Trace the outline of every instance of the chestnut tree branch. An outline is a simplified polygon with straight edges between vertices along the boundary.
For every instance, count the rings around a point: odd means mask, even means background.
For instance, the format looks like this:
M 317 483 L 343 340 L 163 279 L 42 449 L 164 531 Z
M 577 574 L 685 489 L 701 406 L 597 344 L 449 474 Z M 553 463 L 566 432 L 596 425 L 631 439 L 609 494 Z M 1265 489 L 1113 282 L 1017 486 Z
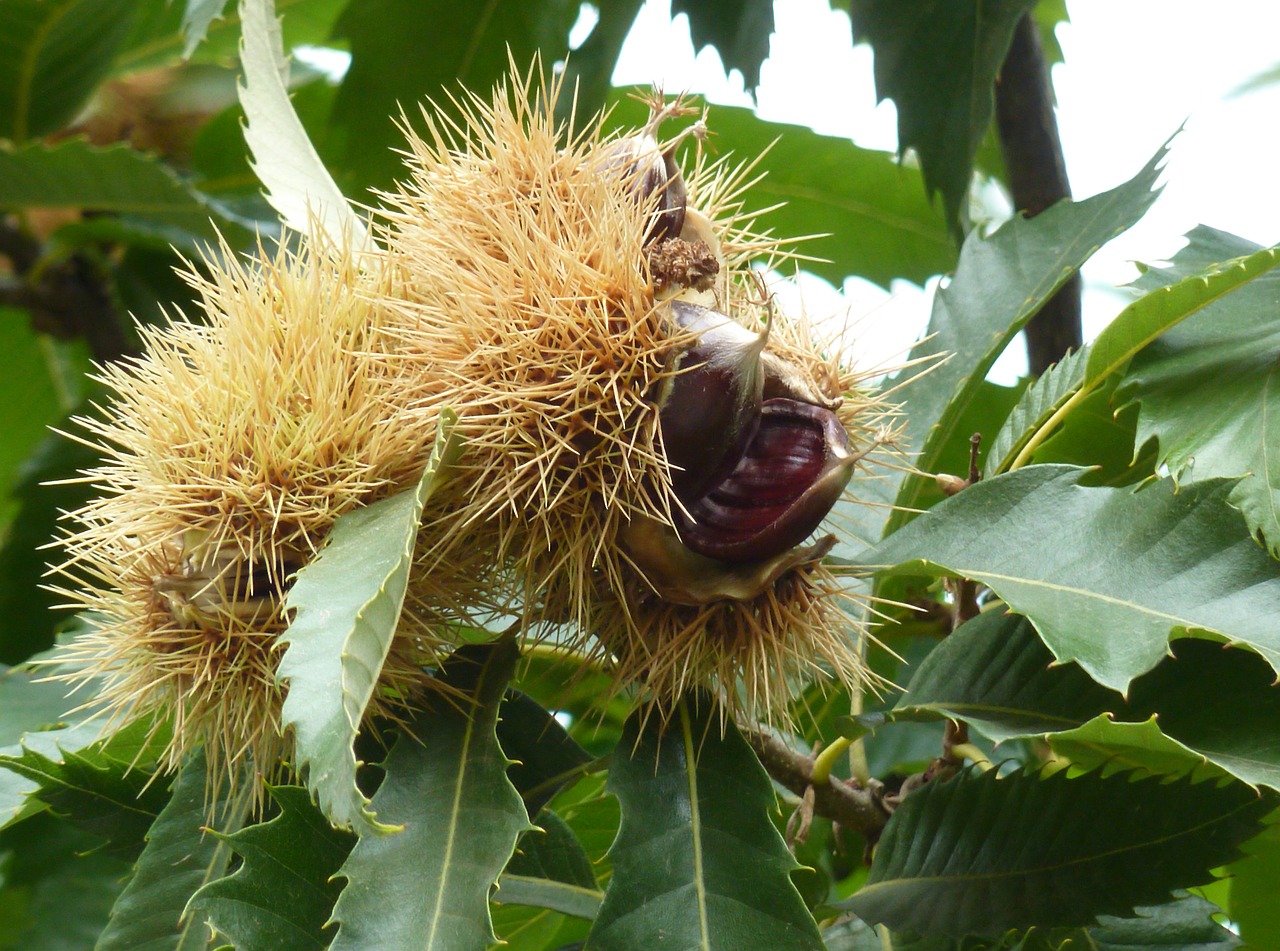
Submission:
M 1033 17 L 1029 12 L 1020 18 L 994 90 L 998 133 L 1015 207 L 1032 218 L 1056 202 L 1072 196 L 1054 112 L 1050 74 Z M 1080 275 L 1076 272 L 1025 327 L 1030 372 L 1037 376 L 1072 350 L 1082 346 Z
M 857 784 L 832 777 L 820 782 L 814 782 L 815 759 L 794 750 L 775 736 L 763 730 L 744 726 L 742 730 L 744 736 L 771 777 L 788 790 L 803 797 L 808 789 L 813 789 L 813 808 L 815 813 L 858 831 L 873 840 L 883 828 L 889 817 L 876 783 L 865 788 Z

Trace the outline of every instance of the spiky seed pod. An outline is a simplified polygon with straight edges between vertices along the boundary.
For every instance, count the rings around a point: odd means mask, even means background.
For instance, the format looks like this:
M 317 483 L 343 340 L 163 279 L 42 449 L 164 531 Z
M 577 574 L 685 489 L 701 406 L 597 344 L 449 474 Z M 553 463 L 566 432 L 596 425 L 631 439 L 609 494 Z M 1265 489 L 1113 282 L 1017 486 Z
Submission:
M 850 682 L 865 677 L 854 645 L 858 629 L 842 609 L 842 586 L 821 561 L 831 541 L 802 545 L 885 432 L 864 432 L 880 411 L 841 366 L 818 355 L 803 330 L 789 326 L 767 335 L 769 312 L 747 267 L 775 246 L 738 219 L 741 190 L 750 173 L 701 160 L 685 184 L 681 230 L 669 233 L 673 152 L 655 143 L 656 121 L 621 141 L 601 142 L 596 124 L 567 141 L 552 119 L 556 89 L 533 90 L 528 78 L 488 102 L 472 97 L 452 137 L 426 113 L 427 136 L 409 135 L 408 180 L 387 202 L 383 235 L 400 296 L 388 301 L 386 358 L 399 373 L 418 429 L 445 405 L 458 412 L 463 451 L 450 489 L 434 497 L 423 534 L 429 541 L 415 585 L 473 549 L 492 551 L 503 596 L 524 609 L 525 626 L 570 621 L 619 666 L 622 682 L 639 682 L 660 702 L 695 684 L 720 687 L 766 718 L 784 707 L 793 681 L 821 667 Z M 705 512 L 712 490 L 730 490 L 740 504 L 732 524 L 718 523 Z
M 105 368 L 100 377 L 114 396 L 104 420 L 81 420 L 108 460 L 89 476 L 103 495 L 73 515 L 63 585 L 73 605 L 96 613 L 102 623 L 68 649 L 81 666 L 77 679 L 101 678 L 102 698 L 120 719 L 149 714 L 172 724 L 173 738 L 164 759 L 173 766 L 200 743 L 228 779 L 245 759 L 272 771 L 282 748 L 276 638 L 285 625 L 280 599 L 287 578 L 316 552 L 338 515 L 416 479 L 430 447 L 418 432 L 395 423 L 385 365 L 367 358 L 383 316 L 359 284 L 386 288 L 386 277 L 373 277 L 339 250 L 282 251 L 251 267 L 224 250 L 221 259 L 205 261 L 209 277 L 186 276 L 200 294 L 203 324 L 177 320 L 163 329 L 143 329 L 145 356 Z M 400 639 L 384 674 L 392 684 L 418 675 L 413 639 Z
M 554 89 L 531 104 L 526 83 L 511 93 L 500 92 L 491 103 L 469 98 L 462 140 L 454 141 L 427 115 L 428 136 L 409 135 L 408 181 L 386 201 L 384 236 L 389 264 L 400 274 L 395 297 L 384 302 L 397 318 L 386 325 L 388 361 L 400 378 L 416 428 L 429 423 L 442 405 L 456 410 L 462 453 L 450 489 L 433 498 L 424 534 L 433 536 L 434 566 L 445 565 L 487 532 L 496 558 L 513 566 L 512 592 L 531 612 L 554 601 L 553 612 L 584 621 L 600 576 L 619 578 L 615 540 L 619 526 L 636 517 L 670 521 L 670 481 L 658 434 L 657 391 L 671 371 L 673 353 L 693 339 L 658 313 L 644 255 L 651 203 L 633 201 L 615 170 L 616 157 L 600 146 L 598 125 L 564 143 L 551 118 Z

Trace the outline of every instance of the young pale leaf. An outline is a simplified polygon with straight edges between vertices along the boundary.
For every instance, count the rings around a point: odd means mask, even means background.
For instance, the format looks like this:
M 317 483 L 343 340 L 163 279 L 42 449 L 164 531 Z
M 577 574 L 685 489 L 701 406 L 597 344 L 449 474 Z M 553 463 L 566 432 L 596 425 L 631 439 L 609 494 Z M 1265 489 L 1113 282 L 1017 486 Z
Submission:
M 925 473 L 937 471 L 937 462 L 945 447 L 962 433 L 957 426 L 998 356 L 1040 307 L 1098 248 L 1140 220 L 1158 194 L 1153 190 L 1168 148 L 1166 143 L 1133 179 L 1107 192 L 1079 202 L 1062 201 L 1032 219 L 1014 218 L 988 238 L 974 232 L 967 237 L 954 278 L 937 292 L 926 338 L 909 354 L 913 360 L 946 361 L 902 386 L 893 398 L 905 404 L 908 414 L 906 449 L 919 452 L 915 465 Z M 906 476 L 896 498 L 901 509 L 888 518 L 886 534 L 908 521 L 931 480 L 921 476 Z
M 223 876 L 231 851 L 226 842 L 204 831 L 206 821 L 206 763 L 202 752 L 185 764 L 173 788 L 172 796 L 147 833 L 147 841 L 129 882 L 111 909 L 110 920 L 93 951 L 204 951 L 209 941 L 204 926 L 190 918 L 183 920 L 184 910 L 193 893 L 206 883 Z M 233 827 L 239 824 L 247 799 L 229 815 Z
M 1175 493 L 1168 479 L 1137 492 L 1077 485 L 1086 469 L 1046 465 L 1025 468 L 977 483 L 900 530 L 863 557 L 863 565 L 898 566 L 896 573 L 934 572 L 975 579 L 989 586 L 1016 611 L 1029 617 L 1058 661 L 1077 661 L 1097 682 L 1124 692 L 1132 679 L 1154 667 L 1168 651 L 1169 637 L 1193 631 L 1252 648 L 1280 670 L 1280 636 L 1271 616 L 1280 594 L 1280 567 L 1254 544 L 1235 510 L 1225 504 L 1234 484 L 1223 480 L 1195 484 Z
M 229 0 L 186 0 L 182 29 L 185 36 L 183 54 L 184 58 L 189 58 L 206 36 L 210 23 L 221 16 Z
M 776 235 L 814 236 L 796 244 L 799 251 L 816 259 L 805 263 L 804 268 L 837 284 L 853 273 L 886 287 L 896 278 L 921 283 L 956 266 L 956 252 L 941 213 L 926 197 L 918 169 L 902 167 L 891 154 L 858 147 L 846 139 L 824 136 L 804 127 L 761 121 L 750 109 L 717 105 L 708 119 L 718 148 L 754 162 L 761 179 L 750 187 L 753 204 L 775 206 L 762 219 Z M 635 128 L 645 123 L 648 109 L 619 90 L 611 98 L 610 127 Z
M 196 251 L 217 240 L 220 230 L 232 243 L 246 242 L 252 235 L 229 210 L 179 177 L 167 164 L 122 145 L 98 147 L 77 138 L 52 145 L 37 143 L 12 151 L 0 150 L 0 208 L 61 208 L 113 213 L 128 217 L 135 226 L 151 231 L 165 243 Z
M 1139 404 L 1137 443 L 1157 439 L 1160 459 L 1181 482 L 1243 476 L 1229 498 L 1243 513 L 1251 530 L 1261 536 L 1273 556 L 1280 557 L 1280 400 L 1280 328 L 1274 316 L 1280 299 L 1280 271 L 1273 270 L 1205 309 L 1162 336 L 1135 359 L 1121 386 L 1120 395 Z M 1264 249 L 1231 235 L 1201 227 L 1190 233 L 1190 245 L 1174 257 L 1171 267 L 1149 269 L 1138 286 L 1158 288 L 1150 294 L 1171 294 L 1184 286 L 1213 261 L 1245 254 L 1234 270 L 1280 262 L 1280 250 Z
M 287 226 L 305 235 L 317 229 L 336 246 L 372 250 L 372 239 L 364 222 L 353 210 L 320 159 L 288 98 L 288 63 L 283 52 L 281 31 L 272 0 L 240 0 L 239 12 L 243 25 L 241 63 L 244 79 L 238 91 L 246 119 L 245 140 L 253 155 L 253 166 L 270 202 Z
M 861 918 L 898 930 L 930 934 L 995 936 L 1014 928 L 1076 927 L 1093 924 L 1099 915 L 1129 915 L 1136 906 L 1165 901 L 1172 890 L 1213 881 L 1212 870 L 1238 855 L 1238 846 L 1261 830 L 1260 820 L 1277 804 L 1274 795 L 1260 796 L 1245 785 L 1133 779 L 1124 773 L 1105 777 L 1095 773 L 1069 780 L 1064 771 L 1045 778 L 1020 771 L 1001 778 L 994 769 L 985 773 L 966 772 L 946 781 L 928 783 L 907 797 L 892 816 L 877 847 L 866 886 L 844 904 Z
M 333 879 L 352 846 L 352 836 L 331 827 L 311 801 L 308 790 L 295 786 L 267 787 L 281 813 L 266 823 L 250 826 L 229 835 L 214 834 L 244 859 L 242 866 L 232 875 L 209 882 L 192 895 L 185 915 L 210 925 L 240 948 L 279 951 L 323 951 L 333 934 L 324 928 L 341 887 Z
M 1027 388 L 995 437 L 986 447 L 985 479 L 1006 470 L 1026 442 L 1054 413 L 1083 383 L 1088 346 L 1069 354 L 1043 374 Z
M 1034 7 L 1034 0 L 994 0 L 937 5 L 929 0 L 852 0 L 850 7 L 854 36 L 872 45 L 877 98 L 893 98 L 897 111 L 900 152 L 914 149 L 919 155 L 929 193 L 941 190 L 949 221 L 958 229 L 978 147 L 986 133 L 994 107 L 994 84 L 1019 18 Z
M 741 951 L 820 951 L 822 944 L 814 922 L 789 876 L 796 864 L 769 818 L 776 802 L 769 778 L 731 721 L 723 719 L 707 697 L 695 695 L 682 700 L 665 726 L 660 717 L 641 710 L 630 718 L 616 753 L 607 788 L 619 798 L 623 821 L 611 851 L 614 871 L 587 943 L 595 951 L 628 951 L 652 945 L 657 934 L 673 947 Z
M 406 592 L 414 545 L 423 505 L 443 476 L 454 447 L 452 414 L 443 413 L 430 461 L 415 488 L 340 516 L 320 554 L 299 572 L 284 604 L 294 619 L 279 640 L 287 648 L 279 664 L 278 677 L 290 687 L 282 710 L 282 723 L 294 731 L 298 762 L 306 768 L 306 779 L 328 819 L 344 828 L 376 821 L 356 783 L 357 761 L 353 745 L 395 633 Z
M 498 890 L 493 899 L 499 904 L 528 906 L 546 909 L 586 920 L 594 920 L 599 910 L 603 895 L 599 890 L 549 879 L 505 872 L 500 879 Z
M 6 0 L 0 6 L 0 138 L 19 144 L 59 129 L 76 114 L 112 66 L 117 51 L 129 33 L 138 5 L 132 0 Z
M 379 951 L 388 947 L 444 951 L 485 948 L 494 941 L 488 903 L 489 893 L 512 854 L 519 834 L 530 827 L 523 803 L 505 774 L 508 763 L 494 735 L 499 706 L 519 656 L 515 640 L 505 639 L 496 643 L 460 648 L 443 664 L 442 677 L 450 691 L 429 699 L 382 763 L 386 775 L 372 801 L 377 812 L 404 827 L 395 835 L 363 834 L 338 875 L 348 881 L 332 914 L 339 927 L 332 951 Z

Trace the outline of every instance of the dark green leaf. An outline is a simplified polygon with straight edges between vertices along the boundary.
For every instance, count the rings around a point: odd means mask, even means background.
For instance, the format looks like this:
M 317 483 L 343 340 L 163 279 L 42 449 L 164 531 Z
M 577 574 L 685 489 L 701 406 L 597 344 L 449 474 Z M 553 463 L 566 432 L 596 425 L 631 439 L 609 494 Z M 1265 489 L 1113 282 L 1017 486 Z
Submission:
M 14 209 L 30 207 L 79 209 L 114 213 L 126 217 L 131 227 L 183 248 L 196 250 L 217 240 L 219 228 L 233 244 L 244 244 L 250 235 L 231 212 L 184 181 L 164 163 L 123 145 L 96 147 L 82 140 L 69 140 L 55 145 L 35 144 L 16 150 L 0 150 L 0 207 Z
M 573 740 L 552 714 L 527 695 L 516 691 L 510 691 L 503 701 L 496 734 L 505 755 L 513 761 L 509 771 L 510 780 L 520 793 L 530 815 L 535 815 L 561 789 L 581 776 L 583 766 L 593 758 Z
M 1221 480 L 1195 484 L 1175 493 L 1168 479 L 1139 492 L 1077 485 L 1085 470 L 1062 466 L 1033 466 L 977 483 L 891 536 L 863 558 L 866 565 L 901 565 L 899 573 L 944 573 L 975 579 L 989 586 L 1016 611 L 1029 617 L 1059 662 L 1075 660 L 1101 684 L 1124 691 L 1133 678 L 1154 667 L 1167 652 L 1169 637 L 1192 631 L 1249 647 L 1264 656 L 1274 669 L 1280 665 L 1280 636 L 1270 616 L 1280 594 L 1280 567 L 1256 546 L 1226 501 L 1233 484 Z
M 53 484 L 49 482 L 74 478 L 79 470 L 91 469 L 99 460 L 99 453 L 58 433 L 47 433 L 18 472 L 12 496 L 19 506 L 6 532 L 0 532 L 0 577 L 6 579 L 0 590 L 0 661 L 16 663 L 52 646 L 56 628 L 66 620 L 65 614 L 52 609 L 66 599 L 43 587 L 47 583 L 46 564 L 58 557 L 46 548 L 62 526 L 61 513 L 77 509 L 91 498 L 94 489 L 82 483 Z M 65 688 L 48 685 L 51 692 L 64 697 Z M 67 422 L 56 423 L 65 431 Z M 63 699 L 63 711 L 70 705 Z
M 736 68 L 742 72 L 747 90 L 759 86 L 761 65 L 769 53 L 769 40 L 774 28 L 773 0 L 672 0 L 671 11 L 673 16 L 684 14 L 689 20 L 691 37 L 696 52 L 708 44 L 715 47 L 727 71 Z
M 1184 773 L 1205 762 L 1251 785 L 1280 789 L 1280 694 L 1268 664 L 1256 654 L 1197 639 L 1180 639 L 1172 645 L 1175 654 L 1131 684 L 1128 699 L 1098 684 L 1074 663 L 1057 665 L 1027 619 L 991 611 L 963 624 L 925 659 L 891 716 L 895 719 L 947 716 L 965 720 L 995 741 L 1046 734 L 1057 752 L 1082 765 L 1115 764 L 1162 770 L 1159 754 L 1172 774 Z M 1120 723 L 1096 719 L 1107 713 Z
M 581 117 L 593 115 L 604 108 L 611 89 L 611 80 L 622 46 L 631 30 L 642 4 L 641 0 L 612 0 L 597 5 L 599 18 L 588 38 L 570 54 L 565 64 L 564 79 L 567 89 L 577 89 L 576 105 L 571 97 L 564 97 L 557 105 L 557 120 L 567 120 L 572 109 Z
M 513 639 L 460 649 L 446 662 L 442 672 L 447 685 L 475 701 L 471 707 L 452 693 L 431 699 L 390 751 L 383 766 L 386 775 L 371 802 L 378 815 L 405 828 L 393 834 L 365 832 L 338 874 L 348 880 L 332 916 L 340 926 L 333 950 L 399 948 L 431 949 L 482 948 L 494 941 L 488 905 L 489 892 L 509 860 L 519 834 L 530 826 L 521 799 L 506 777 L 507 762 L 494 733 L 500 702 L 519 655 Z
M 536 816 L 536 827 L 525 832 L 518 841 L 515 852 L 504 874 L 546 879 L 595 891 L 598 887 L 589 857 L 570 826 L 554 812 L 545 809 Z
M 796 866 L 769 818 L 776 802 L 769 779 L 731 721 L 724 720 L 711 703 L 687 698 L 678 705 L 665 729 L 660 717 L 646 710 L 634 714 L 617 749 L 608 787 L 621 801 L 622 823 L 611 853 L 615 869 L 587 944 L 596 951 L 629 951 L 650 945 L 659 934 L 673 947 L 746 951 L 822 949 L 817 929 L 788 875 Z
M 837 284 L 849 275 L 858 275 L 884 286 L 897 277 L 920 283 L 955 266 L 956 255 L 940 214 L 924 199 L 917 170 L 899 167 L 890 154 L 859 148 L 847 140 L 820 135 L 807 128 L 762 121 L 747 109 L 716 105 L 711 109 L 708 120 L 718 152 L 734 164 L 759 160 L 757 170 L 765 176 L 750 189 L 751 210 L 781 202 L 782 206 L 759 218 L 759 225 L 782 237 L 820 236 L 799 243 L 796 250 L 821 260 L 804 262 L 804 268 Z M 633 128 L 644 122 L 645 108 L 616 92 L 610 125 Z
M 131 29 L 135 0 L 6 0 L 0 7 L 0 138 L 20 143 L 59 129 L 74 116 L 110 68 L 119 47 Z M 0 173 L 0 182 L 8 176 Z
M 202 752 L 184 765 L 168 802 L 147 834 L 147 843 L 136 864 L 133 876 L 111 910 L 110 920 L 93 951 L 204 951 L 209 941 L 205 927 L 193 917 L 182 918 L 187 903 L 199 887 L 223 876 L 231 851 L 227 843 L 202 829 L 207 820 L 206 764 Z
M 994 106 L 994 84 L 1019 18 L 1033 7 L 1035 0 L 970 0 L 940 4 L 927 0 L 852 0 L 851 14 L 855 39 L 872 44 L 877 98 L 892 98 L 897 109 L 900 152 L 913 149 L 919 154 L 928 192 L 941 191 L 949 220 L 958 227 L 970 182 L 975 155 L 989 125 Z
M 1132 918 L 1101 917 L 1099 925 L 1088 930 L 1088 937 L 1096 951 L 1227 951 L 1240 947 L 1241 943 L 1237 937 L 1214 920 L 1212 916 L 1222 914 L 1218 907 L 1205 899 L 1189 895 L 1164 904 L 1136 909 L 1137 916 Z
M 167 784 L 155 781 L 149 771 L 115 759 L 98 749 L 64 750 L 60 759 L 51 758 L 24 746 L 19 755 L 0 755 L 0 766 L 38 784 L 35 794 L 44 804 L 79 828 L 107 839 L 105 850 L 114 855 L 132 859 L 141 851 L 146 833 L 168 799 Z
M 333 934 L 324 929 L 341 887 L 333 878 L 352 846 L 352 836 L 332 828 L 311 801 L 308 791 L 298 786 L 269 787 L 270 794 L 281 813 L 267 822 L 245 828 L 222 838 L 244 861 L 233 875 L 210 882 L 192 896 L 187 914 L 200 921 L 206 921 L 242 949 L 271 949 L 275 951 L 319 951 L 327 946 Z
M 430 0 L 373 0 L 349 6 L 334 27 L 334 38 L 347 41 L 353 58 L 335 102 L 332 120 L 333 143 L 350 178 L 338 184 L 356 201 L 365 197 L 357 190 L 367 186 L 388 187 L 404 174 L 401 157 L 390 150 L 404 143 L 394 119 L 403 108 L 411 118 L 426 97 L 448 112 L 452 107 L 448 96 L 458 94 L 459 85 L 487 99 L 493 87 L 507 76 L 511 60 L 525 71 L 540 50 L 544 70 L 567 54 L 568 34 L 580 11 L 577 0 L 503 0 L 482 5 Z
M 341 516 L 328 536 L 324 549 L 299 572 L 284 602 L 293 619 L 278 641 L 287 646 L 278 668 L 278 678 L 290 687 L 282 710 L 282 725 L 294 732 L 298 763 L 306 769 L 306 780 L 326 816 L 344 829 L 377 822 L 355 780 L 359 766 L 353 746 L 400 620 L 423 505 L 432 493 L 457 442 L 451 437 L 455 415 L 443 411 L 429 462 L 416 487 Z
M 0 923 L 0 933 L 8 931 L 12 939 L 0 945 L 5 951 L 82 951 L 92 948 L 129 873 L 130 862 L 95 850 L 97 838 L 47 814 L 30 819 L 0 834 L 0 857 L 8 853 L 0 888 L 0 910 L 5 911 L 5 920 Z
M 994 770 L 985 773 L 965 772 L 948 781 L 929 783 L 907 797 L 894 813 L 877 848 L 868 884 L 846 904 L 864 920 L 922 933 L 998 935 L 1011 927 L 1075 927 L 1092 924 L 1098 915 L 1128 915 L 1135 906 L 1162 902 L 1175 889 L 1213 881 L 1212 869 L 1234 858 L 1240 844 L 1259 832 L 1260 820 L 1276 802 L 1236 782 L 1222 787 L 1209 782 L 1134 780 L 1123 773 L 1105 777 L 1095 773 L 1069 780 L 1064 771 L 1045 778 L 1019 771 L 1001 779 Z
M 1251 531 L 1261 535 L 1273 555 L 1280 556 L 1280 392 L 1280 330 L 1274 316 L 1280 304 L 1280 272 L 1272 270 L 1174 327 L 1136 358 L 1121 386 L 1121 394 L 1140 404 L 1137 435 L 1140 444 L 1155 438 L 1159 443 L 1159 459 L 1181 482 L 1244 476 L 1229 497 L 1244 514 Z M 1255 244 L 1202 226 L 1189 234 L 1190 244 L 1175 257 L 1170 267 L 1149 269 L 1138 285 L 1166 295 L 1217 262 L 1246 254 L 1245 262 L 1276 261 L 1276 249 L 1258 250 Z
M 1157 196 L 1153 189 L 1168 147 L 1162 147 L 1135 177 L 1118 188 L 1079 202 L 1061 201 L 1033 219 L 1014 218 L 988 238 L 971 232 L 964 245 L 954 279 L 937 293 L 926 339 L 911 350 L 911 360 L 946 361 L 903 386 L 893 397 L 905 404 L 908 414 L 904 448 L 920 452 L 915 465 L 925 473 L 936 472 L 937 460 L 945 447 L 960 435 L 956 426 L 998 356 L 1044 302 L 1102 245 L 1131 226 L 1143 215 Z M 889 519 L 887 531 L 892 531 L 911 517 L 907 510 L 917 508 L 928 481 L 922 476 L 908 476 L 898 492 L 897 504 L 903 508 Z
M 1027 618 L 992 610 L 978 615 L 941 642 L 920 665 L 891 715 L 897 719 L 940 714 L 967 721 L 995 741 L 1073 728 L 1102 712 L 1116 710 L 1124 703 L 1121 695 L 1094 682 L 1078 665 L 1050 666 L 1054 659 Z

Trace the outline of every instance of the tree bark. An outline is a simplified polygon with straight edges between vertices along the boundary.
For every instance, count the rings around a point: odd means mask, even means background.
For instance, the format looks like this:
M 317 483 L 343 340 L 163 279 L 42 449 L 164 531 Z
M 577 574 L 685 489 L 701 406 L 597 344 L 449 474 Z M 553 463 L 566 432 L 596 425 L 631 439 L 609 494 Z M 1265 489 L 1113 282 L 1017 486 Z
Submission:
M 1028 217 L 1033 217 L 1071 193 L 1055 116 L 1050 76 L 1034 19 L 1028 12 L 1019 20 L 996 86 L 996 118 L 1000 142 L 1015 206 Z M 1082 346 L 1081 313 L 1081 282 L 1078 272 L 1049 300 L 1025 328 L 1030 372 L 1038 376 L 1069 352 Z

